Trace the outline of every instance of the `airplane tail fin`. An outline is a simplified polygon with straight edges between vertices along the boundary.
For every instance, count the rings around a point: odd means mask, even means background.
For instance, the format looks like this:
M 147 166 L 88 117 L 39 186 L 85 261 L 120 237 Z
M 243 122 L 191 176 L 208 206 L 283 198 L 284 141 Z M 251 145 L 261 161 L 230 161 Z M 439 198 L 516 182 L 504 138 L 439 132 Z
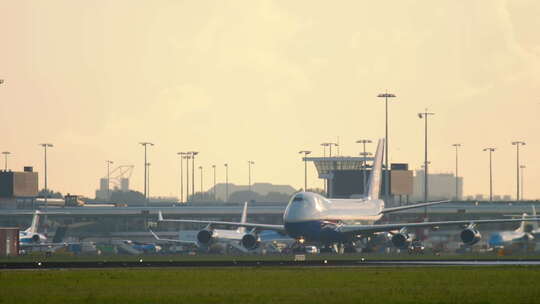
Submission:
M 247 212 L 248 202 L 245 202 L 244 205 L 241 218 L 241 223 L 246 223 L 247 221 Z M 239 227 L 238 230 L 239 232 L 244 233 L 245 231 L 245 227 Z
M 531 216 L 526 215 L 528 214 L 527 213 L 523 213 L 522 216 L 523 221 L 520 224 L 519 228 L 516 230 L 517 232 L 528 233 L 532 231 L 533 227 L 532 223 L 525 220 Z
M 27 230 L 26 228 L 25 232 L 33 233 L 37 233 L 39 222 L 39 217 L 40 211 L 36 210 L 35 210 L 32 221 L 31 225 Z
M 539 229 L 539 223 L 537 221 L 533 221 L 535 222 L 532 222 L 532 229 L 536 231 Z M 537 217 L 536 209 L 534 205 L 532 205 L 532 217 L 535 218 Z
M 516 231 L 521 232 L 529 233 L 535 230 L 538 230 L 539 225 L 537 221 L 522 221 L 519 227 Z M 524 220 L 528 218 L 536 218 L 537 215 L 535 206 L 533 204 L 532 207 L 532 216 L 527 215 L 527 213 L 523 213 L 522 215 L 522 219 Z
M 54 237 L 52 241 L 54 243 L 62 243 L 67 233 L 68 227 L 67 225 L 64 225 L 60 226 L 56 229 Z
M 376 153 L 374 159 L 373 167 L 372 168 L 371 175 L 367 191 L 367 195 L 368 199 L 378 199 L 380 191 L 382 176 L 382 168 L 383 156 L 385 148 L 385 139 L 379 139 Z

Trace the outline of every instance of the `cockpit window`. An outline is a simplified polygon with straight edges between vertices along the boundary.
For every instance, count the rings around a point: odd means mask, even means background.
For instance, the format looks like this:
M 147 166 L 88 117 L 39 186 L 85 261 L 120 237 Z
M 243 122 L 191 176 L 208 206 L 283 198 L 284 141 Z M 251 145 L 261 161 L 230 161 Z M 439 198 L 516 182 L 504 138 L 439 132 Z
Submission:
M 301 200 L 303 200 L 303 196 L 302 195 L 298 195 L 294 197 L 293 202 L 303 201 Z

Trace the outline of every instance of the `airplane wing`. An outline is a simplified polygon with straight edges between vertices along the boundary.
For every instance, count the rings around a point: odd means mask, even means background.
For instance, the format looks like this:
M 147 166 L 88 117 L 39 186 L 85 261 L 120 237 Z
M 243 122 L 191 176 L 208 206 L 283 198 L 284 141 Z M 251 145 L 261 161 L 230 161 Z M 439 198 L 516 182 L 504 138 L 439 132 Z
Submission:
M 48 243 L 46 242 L 42 243 L 35 243 L 31 242 L 29 243 L 21 242 L 23 243 L 19 243 L 19 247 L 22 248 L 55 248 L 66 247 L 72 245 L 79 245 L 83 243 L 81 242 L 60 242 L 52 243 L 54 242 Z
M 150 232 L 156 240 L 166 242 L 178 243 L 183 244 L 193 245 L 198 246 L 198 243 L 195 241 L 186 240 L 174 239 L 165 239 L 161 238 L 150 229 L 149 230 Z
M 345 224 L 336 228 L 337 232 L 350 233 L 363 234 L 381 232 L 397 230 L 401 230 L 403 228 L 435 227 L 441 226 L 458 225 L 483 224 L 490 223 L 518 222 L 527 221 L 540 221 L 540 218 L 530 218 L 526 219 L 503 219 L 481 220 L 470 220 L 450 221 L 428 222 L 405 223 L 401 223 L 366 225 L 349 225 Z
M 273 230 L 284 231 L 285 229 L 283 225 L 263 224 L 256 223 L 240 222 L 213 221 L 197 220 L 192 220 L 170 219 L 164 219 L 160 210 L 158 216 L 158 221 L 163 222 L 169 222 L 192 223 L 197 223 L 211 225 L 229 225 L 241 227 L 255 228 Z
M 440 201 L 424 203 L 409 205 L 396 207 L 386 208 L 385 208 L 379 212 L 382 214 L 395 212 L 416 208 L 424 207 L 451 202 L 448 200 L 443 200 L 445 201 Z

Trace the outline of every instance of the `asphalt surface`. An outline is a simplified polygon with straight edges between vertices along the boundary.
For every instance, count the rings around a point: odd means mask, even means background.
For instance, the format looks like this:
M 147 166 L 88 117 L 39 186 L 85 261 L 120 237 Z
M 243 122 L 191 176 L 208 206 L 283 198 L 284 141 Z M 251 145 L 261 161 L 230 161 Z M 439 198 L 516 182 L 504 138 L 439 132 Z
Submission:
M 65 261 L 66 262 L 50 261 L 18 262 L 0 262 L 0 269 L 78 269 L 121 268 L 146 268 L 189 267 L 388 267 L 411 266 L 540 266 L 540 260 L 440 260 L 436 261 L 430 260 L 388 260 L 384 261 L 354 260 L 319 260 L 297 261 L 237 261 L 233 260 L 221 261 L 146 261 L 142 259 L 138 261 Z

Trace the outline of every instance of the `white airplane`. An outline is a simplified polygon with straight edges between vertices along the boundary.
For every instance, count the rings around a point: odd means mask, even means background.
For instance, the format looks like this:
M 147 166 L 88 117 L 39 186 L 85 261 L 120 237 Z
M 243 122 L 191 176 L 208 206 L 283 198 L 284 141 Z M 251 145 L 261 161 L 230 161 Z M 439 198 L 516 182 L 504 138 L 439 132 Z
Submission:
M 19 232 L 19 242 L 21 246 L 30 245 L 36 245 L 47 241 L 47 237 L 44 234 L 38 233 L 39 216 L 42 212 L 35 210 L 32 221 L 31 226 L 25 230 Z
M 190 220 L 166 220 L 169 221 L 191 223 L 208 223 L 208 234 L 212 235 L 211 225 L 234 225 L 252 229 L 242 237 L 241 243 L 246 246 L 259 243 L 258 230 L 271 230 L 282 231 L 292 238 L 296 239 L 300 247 L 306 243 L 321 245 L 327 248 L 337 244 L 344 245 L 351 245 L 358 240 L 381 233 L 390 233 L 393 245 L 401 249 L 409 249 L 413 240 L 408 231 L 412 228 L 425 227 L 437 227 L 445 225 L 466 226 L 460 235 L 464 244 L 472 245 L 480 241 L 481 235 L 477 229 L 478 224 L 486 223 L 519 222 L 523 219 L 462 220 L 452 221 L 376 224 L 385 214 L 415 208 L 424 207 L 449 201 L 423 203 L 405 206 L 386 208 L 383 200 L 379 198 L 381 179 L 383 153 L 385 148 L 384 139 L 380 139 L 378 145 L 367 193 L 364 197 L 351 199 L 337 199 L 327 198 L 318 194 L 309 192 L 300 192 L 292 196 L 283 215 L 283 225 L 259 224 L 258 223 Z M 526 221 L 539 221 L 539 218 L 531 218 Z
M 225 229 L 214 229 L 212 226 L 214 222 L 192 220 L 188 223 L 200 223 L 207 224 L 207 226 L 198 232 L 195 240 L 163 239 L 158 237 L 151 229 L 150 231 L 156 240 L 184 244 L 200 246 L 202 245 L 207 246 L 213 243 L 218 242 L 226 243 L 244 252 L 255 249 L 259 246 L 256 240 L 247 239 L 243 239 L 246 234 L 246 228 L 241 225 L 235 230 Z M 248 203 L 245 202 L 242 213 L 240 224 L 244 224 L 247 222 L 247 211 Z M 158 216 L 158 221 L 165 222 L 176 222 L 180 220 L 164 219 L 160 210 Z
M 62 240 L 64 237 L 68 226 L 58 227 L 55 233 L 54 239 L 50 241 L 45 234 L 38 232 L 39 223 L 41 215 L 64 214 L 66 213 L 62 212 L 48 212 L 44 213 L 36 209 L 33 214 L 32 222 L 29 228 L 23 231 L 19 231 L 19 248 L 23 250 L 27 250 L 29 249 L 33 250 L 38 248 L 41 250 L 46 249 L 49 251 L 54 251 L 72 244 L 85 244 L 87 245 L 92 243 L 70 242 L 63 242 Z
M 537 237 L 540 232 L 538 222 L 527 222 L 529 217 L 525 212 L 522 216 L 523 220 L 521 224 L 516 230 L 508 231 L 501 231 L 493 233 L 488 240 L 488 244 L 491 248 L 500 247 L 505 247 L 510 246 L 516 244 L 522 244 L 527 243 L 534 240 L 536 235 Z M 533 204 L 532 209 L 532 217 L 535 218 L 537 216 L 535 207 Z

